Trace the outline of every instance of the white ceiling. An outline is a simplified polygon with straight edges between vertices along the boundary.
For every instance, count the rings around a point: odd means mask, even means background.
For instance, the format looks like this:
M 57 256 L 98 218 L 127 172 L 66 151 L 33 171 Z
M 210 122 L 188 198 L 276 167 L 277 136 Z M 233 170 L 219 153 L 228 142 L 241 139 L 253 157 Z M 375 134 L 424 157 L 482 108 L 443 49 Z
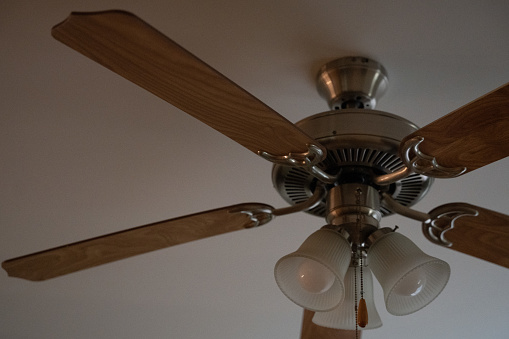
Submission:
M 49 29 L 73 11 L 91 11 L 118 8 L 133 12 L 184 46 L 293 122 L 328 108 L 316 92 L 314 77 L 322 62 L 346 55 L 363 55 L 381 62 L 389 72 L 390 89 L 376 108 L 403 116 L 421 126 L 509 81 L 509 1 L 496 1 L 266 1 L 218 0 L 130 1 L 89 0 L 83 1 L 1 1 L 0 6 L 0 106 L 0 174 L 0 260 L 148 223 L 242 202 L 264 202 L 280 208 L 286 205 L 271 186 L 270 164 L 217 132 L 54 40 Z M 303 213 L 279 218 L 263 227 L 182 245 L 39 283 L 29 282 L 0 274 L 0 338 L 280 338 L 297 339 L 300 331 L 301 309 L 285 298 L 273 281 L 273 266 L 278 258 L 296 249 L 307 236 L 325 222 Z M 449 262 L 453 273 L 447 288 L 433 303 L 415 314 L 399 318 L 386 313 L 379 285 L 375 290 L 377 307 L 385 326 L 365 333 L 364 338 L 458 338 L 503 338 L 508 334 L 509 270 L 429 243 L 422 237 L 419 222 L 392 216 L 382 221 L 382 226 L 397 226 L 426 252 Z M 508 158 L 456 179 L 437 180 L 426 198 L 415 207 L 426 212 L 439 205 L 460 200 L 505 213 L 508 208 Z

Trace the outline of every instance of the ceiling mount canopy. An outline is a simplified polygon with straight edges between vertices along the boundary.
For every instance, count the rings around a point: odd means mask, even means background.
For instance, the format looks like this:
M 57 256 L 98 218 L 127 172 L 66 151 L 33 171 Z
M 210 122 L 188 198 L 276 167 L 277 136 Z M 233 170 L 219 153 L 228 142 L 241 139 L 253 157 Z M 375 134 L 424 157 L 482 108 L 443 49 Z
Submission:
M 317 79 L 317 84 L 318 90 L 321 96 L 326 99 L 331 109 L 359 108 L 374 109 L 378 101 L 386 91 L 388 87 L 388 79 L 386 69 L 379 63 L 365 57 L 356 56 L 340 58 L 329 62 L 321 67 Z

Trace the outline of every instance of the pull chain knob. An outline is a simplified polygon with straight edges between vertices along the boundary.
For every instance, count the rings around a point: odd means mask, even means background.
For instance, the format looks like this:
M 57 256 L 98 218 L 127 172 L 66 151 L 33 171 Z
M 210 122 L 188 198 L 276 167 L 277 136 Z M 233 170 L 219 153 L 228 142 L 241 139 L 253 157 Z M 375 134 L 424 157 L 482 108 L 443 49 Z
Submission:
M 368 323 L 368 314 L 367 309 L 366 302 L 364 298 L 361 298 L 359 302 L 358 311 L 357 322 L 358 320 L 358 326 L 362 328 L 366 327 L 366 326 Z

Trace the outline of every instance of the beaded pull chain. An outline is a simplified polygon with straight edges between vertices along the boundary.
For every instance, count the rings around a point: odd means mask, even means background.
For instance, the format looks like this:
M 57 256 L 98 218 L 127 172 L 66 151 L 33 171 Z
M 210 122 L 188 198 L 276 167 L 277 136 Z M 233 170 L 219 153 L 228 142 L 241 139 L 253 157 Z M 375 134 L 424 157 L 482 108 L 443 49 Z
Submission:
M 363 328 L 368 324 L 368 314 L 367 309 L 366 302 L 364 298 L 363 274 L 363 264 L 362 253 L 360 256 L 360 282 L 361 286 L 360 293 L 361 298 L 359 302 L 358 310 L 357 325 Z
M 353 257 L 355 265 L 354 272 L 354 292 L 355 324 L 356 339 L 359 339 L 359 327 L 364 328 L 368 323 L 368 316 L 366 302 L 364 298 L 363 269 L 363 260 L 362 249 L 359 248 L 359 244 L 355 244 L 354 249 Z M 356 226 L 358 234 L 358 239 L 362 238 L 361 237 L 361 221 L 360 202 L 360 198 L 363 192 L 359 187 L 356 191 L 356 202 L 359 206 L 359 210 L 357 215 Z M 358 301 L 357 273 L 357 272 L 358 266 L 360 269 L 360 300 Z
M 357 266 L 355 266 L 354 269 L 354 302 L 355 322 L 355 335 L 356 339 L 359 339 L 359 335 L 358 316 L 358 300 L 357 295 L 358 297 L 357 288 Z M 353 256 L 354 256 L 355 259 L 357 257 L 356 252 Z

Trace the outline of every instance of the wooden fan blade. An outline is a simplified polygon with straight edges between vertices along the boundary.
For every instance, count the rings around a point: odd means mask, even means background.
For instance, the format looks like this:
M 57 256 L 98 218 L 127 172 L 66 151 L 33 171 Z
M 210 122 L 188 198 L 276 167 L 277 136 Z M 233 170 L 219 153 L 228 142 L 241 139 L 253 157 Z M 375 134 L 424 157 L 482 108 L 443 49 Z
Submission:
M 159 222 L 122 231 L 74 243 L 8 260 L 2 263 L 2 267 L 6 270 L 9 276 L 35 281 L 41 281 L 107 263 L 156 250 L 184 243 L 263 224 L 271 220 L 273 207 L 263 204 L 252 203 L 235 205 Z
M 115 10 L 111 11 L 84 13 L 73 13 L 64 21 L 52 28 L 52 34 L 56 39 L 163 99 L 232 139 L 255 153 L 264 152 L 278 156 L 284 156 L 290 153 L 307 153 L 309 145 L 315 145 L 325 152 L 325 148 L 293 124 L 233 82 L 136 16 L 128 12 Z
M 509 156 L 509 83 L 452 112 L 445 116 L 416 131 L 403 139 L 400 149 L 402 157 L 406 150 L 405 143 L 414 138 L 423 138 L 422 142 L 418 145 L 419 151 L 435 159 L 440 166 L 451 169 L 456 168 L 466 168 L 463 174 Z
M 440 240 L 440 236 L 447 242 L 452 243 L 449 247 L 454 250 L 509 268 L 509 215 L 503 214 L 476 206 L 464 203 L 454 203 L 441 206 L 436 208 L 430 212 L 435 228 L 427 228 Z
M 315 312 L 304 309 L 302 324 L 301 335 L 301 339 L 357 339 L 356 335 L 355 330 L 342 330 L 323 327 L 316 325 L 311 321 Z M 361 337 L 361 331 L 359 331 L 358 339 L 362 338 Z

